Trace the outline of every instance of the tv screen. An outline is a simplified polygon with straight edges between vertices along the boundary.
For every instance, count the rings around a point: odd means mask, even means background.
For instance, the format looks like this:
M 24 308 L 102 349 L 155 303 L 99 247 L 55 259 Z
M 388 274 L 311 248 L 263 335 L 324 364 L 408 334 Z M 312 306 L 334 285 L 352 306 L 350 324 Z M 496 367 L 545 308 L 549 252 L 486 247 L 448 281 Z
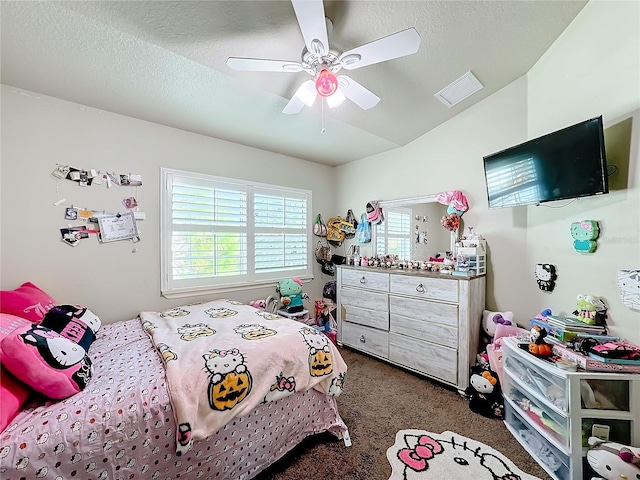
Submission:
M 484 157 L 484 166 L 489 208 L 497 208 L 540 203 L 608 193 L 607 167 L 604 144 L 603 122 L 601 116 L 565 128 L 493 154 Z

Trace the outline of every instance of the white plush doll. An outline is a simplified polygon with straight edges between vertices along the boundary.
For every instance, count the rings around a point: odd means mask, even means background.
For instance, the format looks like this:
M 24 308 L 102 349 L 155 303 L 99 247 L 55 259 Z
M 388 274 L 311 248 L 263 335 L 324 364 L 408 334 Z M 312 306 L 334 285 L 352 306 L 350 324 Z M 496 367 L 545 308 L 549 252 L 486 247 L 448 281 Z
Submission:
M 495 312 L 484 309 L 482 317 L 482 328 L 486 343 L 491 343 L 495 335 L 497 326 L 502 325 L 508 326 L 510 325 L 515 326 L 514 315 L 512 311 L 499 312 Z
M 618 480 L 622 479 L 633 480 L 640 478 L 640 448 L 626 446 L 615 442 L 604 441 L 596 437 L 590 437 L 589 442 L 590 448 L 587 453 L 587 460 L 592 469 L 602 477 L 592 477 L 592 479 Z

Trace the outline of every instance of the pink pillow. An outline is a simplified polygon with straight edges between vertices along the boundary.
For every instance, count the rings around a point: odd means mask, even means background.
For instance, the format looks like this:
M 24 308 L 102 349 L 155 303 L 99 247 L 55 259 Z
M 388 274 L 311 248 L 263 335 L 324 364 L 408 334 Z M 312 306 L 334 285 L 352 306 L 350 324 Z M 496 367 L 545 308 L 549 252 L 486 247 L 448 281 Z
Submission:
M 46 313 L 56 304 L 55 300 L 46 293 L 30 282 L 26 282 L 19 287 L 13 290 L 6 290 L 0 291 L 0 312 L 7 313 L 18 316 L 37 323 L 41 321 Z
M 19 412 L 32 391 L 29 387 L 17 379 L 2 366 L 0 364 L 0 401 L 1 405 L 0 412 L 0 432 L 2 432 Z
M 0 364 L 0 406 L 0 433 L 4 430 L 12 419 L 16 416 L 32 391 L 27 385 L 19 381 L 2 366 Z M 13 315 L 0 313 L 0 341 L 18 327 L 23 327 L 31 324 L 27 320 Z M 0 351 L 0 361 L 2 356 Z
M 16 329 L 0 343 L 0 348 L 2 352 L 2 363 L 14 376 L 39 392 L 52 399 L 61 399 L 69 397 L 85 388 L 92 375 L 92 364 L 85 350 L 76 343 L 47 328 L 35 324 L 31 324 Z

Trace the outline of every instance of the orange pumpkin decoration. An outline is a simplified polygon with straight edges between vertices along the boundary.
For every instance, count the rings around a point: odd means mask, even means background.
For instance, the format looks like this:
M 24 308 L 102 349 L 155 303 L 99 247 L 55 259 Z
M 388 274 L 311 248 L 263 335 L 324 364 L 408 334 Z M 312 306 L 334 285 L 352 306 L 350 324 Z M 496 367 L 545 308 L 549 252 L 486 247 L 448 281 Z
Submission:
M 252 384 L 252 379 L 248 371 L 238 373 L 233 371 L 224 375 L 218 383 L 209 383 L 208 394 L 210 407 L 214 410 L 221 411 L 232 409 L 246 397 L 251 390 Z
M 539 344 L 532 342 L 529 345 L 529 350 L 533 355 L 540 356 L 550 356 L 552 353 L 552 345 L 548 344 L 545 342 Z

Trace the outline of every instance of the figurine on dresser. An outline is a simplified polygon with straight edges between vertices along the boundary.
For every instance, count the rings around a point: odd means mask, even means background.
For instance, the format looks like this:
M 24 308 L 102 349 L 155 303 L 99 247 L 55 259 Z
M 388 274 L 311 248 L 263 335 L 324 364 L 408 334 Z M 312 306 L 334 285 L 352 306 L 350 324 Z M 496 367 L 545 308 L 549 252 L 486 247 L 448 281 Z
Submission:
M 549 357 L 552 353 L 552 345 L 546 342 L 544 339 L 547 335 L 547 331 L 543 328 L 538 325 L 534 325 L 531 331 L 531 340 L 528 346 L 529 352 L 536 356 L 541 357 Z

